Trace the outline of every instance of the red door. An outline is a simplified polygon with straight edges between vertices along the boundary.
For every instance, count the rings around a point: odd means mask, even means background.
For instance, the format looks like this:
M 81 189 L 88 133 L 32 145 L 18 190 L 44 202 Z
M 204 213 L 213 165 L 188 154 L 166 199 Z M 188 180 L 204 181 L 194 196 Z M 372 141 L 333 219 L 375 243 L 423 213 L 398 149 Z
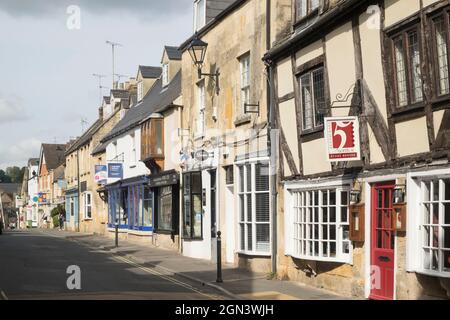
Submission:
M 393 197 L 394 183 L 375 184 L 372 188 L 372 202 L 371 225 L 371 291 L 370 298 L 375 299 L 392 300 L 394 293 L 394 262 L 395 236 L 392 218 L 393 210 Z

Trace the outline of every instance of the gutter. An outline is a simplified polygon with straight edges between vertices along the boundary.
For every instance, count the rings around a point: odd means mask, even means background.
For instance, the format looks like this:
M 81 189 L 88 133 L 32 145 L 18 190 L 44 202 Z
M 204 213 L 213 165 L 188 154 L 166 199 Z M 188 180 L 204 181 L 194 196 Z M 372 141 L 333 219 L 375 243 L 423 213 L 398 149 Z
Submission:
M 298 33 L 294 33 L 282 43 L 267 52 L 263 57 L 264 61 L 274 60 L 280 58 L 289 54 L 289 50 L 293 47 L 299 46 L 309 41 L 325 30 L 330 30 L 329 28 L 340 18 L 347 14 L 371 1 L 369 0 L 345 0 L 324 14 L 315 22 Z

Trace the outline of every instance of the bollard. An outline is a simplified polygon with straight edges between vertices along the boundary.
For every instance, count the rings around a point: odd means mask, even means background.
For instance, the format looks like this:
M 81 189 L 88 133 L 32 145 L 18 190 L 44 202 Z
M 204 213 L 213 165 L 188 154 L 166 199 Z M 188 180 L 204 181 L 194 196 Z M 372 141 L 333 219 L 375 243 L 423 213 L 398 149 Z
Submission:
M 218 231 L 217 234 L 217 277 L 216 281 L 217 283 L 221 283 L 223 282 L 222 277 L 222 270 L 221 244 L 221 231 Z
M 115 225 L 115 246 L 117 249 L 118 245 L 118 233 L 119 225 L 118 220 L 116 220 Z

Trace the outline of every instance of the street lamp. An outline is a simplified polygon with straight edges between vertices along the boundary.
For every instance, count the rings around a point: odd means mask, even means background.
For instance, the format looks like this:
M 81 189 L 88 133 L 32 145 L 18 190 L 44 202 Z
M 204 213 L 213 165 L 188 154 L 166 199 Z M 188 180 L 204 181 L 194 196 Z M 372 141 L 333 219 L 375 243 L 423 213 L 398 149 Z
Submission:
M 198 74 L 199 80 L 203 76 L 208 76 L 214 78 L 216 85 L 216 92 L 218 96 L 220 90 L 219 85 L 219 78 L 220 74 L 218 70 L 214 73 L 202 73 L 202 69 L 204 62 L 208 45 L 207 43 L 198 38 L 196 33 L 193 39 L 188 46 L 187 49 L 194 63 L 198 70 Z

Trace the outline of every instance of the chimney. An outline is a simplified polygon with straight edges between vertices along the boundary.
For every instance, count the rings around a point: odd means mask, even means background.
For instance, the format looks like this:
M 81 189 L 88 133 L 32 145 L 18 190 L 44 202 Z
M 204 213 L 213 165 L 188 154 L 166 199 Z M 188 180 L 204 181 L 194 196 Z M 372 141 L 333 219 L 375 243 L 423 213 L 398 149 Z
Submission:
M 98 109 L 99 115 L 99 119 L 102 120 L 103 120 L 103 107 L 99 107 Z

